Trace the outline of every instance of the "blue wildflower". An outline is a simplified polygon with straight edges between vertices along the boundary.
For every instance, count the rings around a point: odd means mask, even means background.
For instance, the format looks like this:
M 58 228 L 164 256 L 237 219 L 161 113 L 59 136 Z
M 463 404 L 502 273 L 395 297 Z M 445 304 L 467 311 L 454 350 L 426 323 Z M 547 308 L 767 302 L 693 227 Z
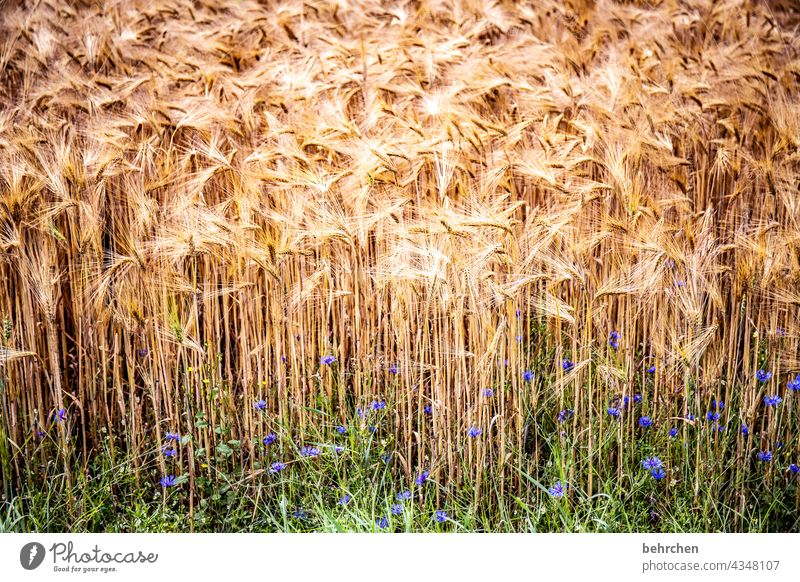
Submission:
M 160 485 L 164 488 L 172 487 L 176 485 L 176 479 L 174 475 L 170 475 L 160 478 Z
M 359 407 L 357 407 L 356 412 L 358 417 L 362 418 L 362 419 L 366 418 L 368 412 L 364 410 L 363 410 Z
M 650 374 L 654 374 L 656 370 L 656 366 L 654 365 L 650 365 L 646 370 L 646 372 Z
M 300 448 L 300 455 L 304 457 L 315 457 L 320 455 L 320 450 L 318 447 L 304 446 Z
M 657 481 L 664 479 L 666 475 L 664 469 L 662 468 L 657 468 L 650 471 L 650 475 Z
M 691 413 L 688 413 L 686 416 L 686 420 L 692 422 L 695 420 L 695 416 Z
M 669 433 L 668 433 L 670 438 L 674 438 L 677 437 L 679 431 L 678 430 L 676 427 L 672 427 L 669 431 Z
M 713 408 L 720 411 L 724 409 L 725 403 L 722 401 L 716 401 L 718 400 L 712 398 L 712 408 Z
M 333 448 L 334 452 L 338 454 L 340 454 L 344 452 L 345 451 L 345 447 L 340 445 L 334 445 Z
M 741 431 L 742 435 L 746 437 L 747 436 L 749 435 L 749 429 L 746 424 L 742 424 L 741 427 Z
M 398 493 L 397 497 L 398 501 L 406 501 L 411 499 L 412 495 L 410 491 L 409 490 L 405 490 L 399 493 Z
M 782 397 L 776 395 L 769 396 L 765 396 L 763 400 L 765 405 L 768 407 L 777 407 L 782 401 Z
M 520 309 L 516 309 L 515 314 L 516 318 L 520 318 L 521 314 L 521 310 Z
M 167 458 L 173 457 L 178 453 L 175 449 L 168 446 L 163 446 L 162 451 L 163 455 Z
M 388 372 L 393 375 L 397 375 L 398 373 L 398 368 L 396 364 L 392 364 L 388 369 Z
M 611 331 L 609 337 L 609 344 L 611 348 L 615 350 L 619 348 L 620 342 L 621 337 L 618 331 Z
M 800 391 L 800 374 L 798 374 L 795 378 L 794 380 L 789 379 L 787 386 L 790 391 Z
M 565 495 L 568 484 L 562 484 L 559 480 L 548 490 L 549 496 L 560 499 Z
M 57 422 L 62 422 L 65 420 L 66 414 L 66 410 L 62 408 L 58 410 L 58 411 L 54 413 L 54 420 Z
M 180 441 L 181 439 L 180 435 L 176 432 L 168 432 L 165 437 L 167 441 Z
M 336 427 L 335 431 L 341 435 L 343 435 L 347 433 L 347 429 L 345 426 L 341 426 L 341 425 Z
M 468 436 L 472 438 L 476 438 L 482 434 L 482 430 L 476 426 L 472 426 L 468 431 Z
M 642 465 L 645 469 L 650 470 L 657 469 L 663 467 L 663 462 L 657 457 L 653 456 L 647 458 L 642 461 Z
M 639 426 L 643 428 L 647 428 L 652 427 L 653 423 L 652 419 L 648 416 L 641 416 L 638 422 Z
M 797 465 L 799 464 L 793 463 L 788 468 L 789 471 L 794 474 L 798 474 L 800 471 L 800 466 Z
M 426 415 L 432 415 L 432 406 L 430 405 L 425 405 L 423 408 L 423 413 Z
M 395 504 L 391 505 L 390 510 L 391 514 L 397 516 L 401 515 L 403 512 L 403 506 L 399 504 Z
M 325 355 L 327 356 L 322 356 L 320 359 L 320 364 L 323 365 L 329 365 L 333 364 L 336 360 L 336 357 L 332 355 Z
M 381 454 L 381 459 L 384 464 L 388 464 L 389 463 L 391 459 L 391 455 L 389 454 L 383 454 L 382 456 Z
M 372 434 L 373 434 L 377 433 L 378 430 L 376 426 L 370 425 L 368 428 L 369 432 Z
M 382 410 L 386 408 L 386 404 L 385 401 L 373 401 L 372 405 L 371 403 L 371 408 L 375 411 L 377 411 Z
M 137 350 L 137 356 L 142 357 L 146 357 L 149 353 L 149 349 L 147 348 L 141 348 Z
M 293 517 L 299 520 L 303 520 L 307 519 L 307 513 L 302 509 L 297 509 L 299 510 L 295 510 L 292 514 Z
M 534 377 L 534 373 L 530 370 L 525 370 L 523 373 L 523 380 L 526 382 L 530 383 L 533 379 Z
M 444 523 L 448 519 L 446 511 L 441 510 L 437 510 L 435 513 L 435 518 L 438 523 Z
M 484 388 L 483 395 L 487 398 L 491 398 L 494 394 L 494 392 L 492 388 L 486 388 L 485 390 Z
M 606 410 L 610 416 L 614 418 L 620 418 L 621 416 L 621 412 L 619 408 L 614 407 L 610 407 Z
M 282 462 L 274 462 L 270 467 L 271 472 L 276 473 L 283 471 L 286 467 L 286 464 Z
M 558 417 L 558 421 L 560 422 L 564 422 L 573 416 L 574 416 L 574 411 L 571 409 L 564 409 L 559 412 Z
M 269 446 L 277 440 L 277 435 L 274 433 L 270 433 L 265 437 L 264 437 L 262 441 L 265 446 Z
M 710 421 L 715 422 L 719 420 L 720 416 L 721 415 L 717 412 L 709 411 L 706 416 L 707 420 Z
M 351 500 L 352 499 L 350 495 L 346 494 L 339 498 L 339 504 L 340 506 L 344 506 L 348 504 Z
M 384 529 L 388 528 L 389 524 L 389 520 L 385 517 L 381 517 L 381 518 L 376 519 L 376 524 L 380 529 Z
M 772 378 L 773 374 L 771 371 L 766 371 L 761 369 L 756 372 L 756 379 L 762 383 L 766 382 Z
M 562 362 L 562 369 L 567 372 L 571 371 L 574 367 L 574 362 L 568 359 L 564 359 Z
M 429 475 L 429 471 L 428 470 L 424 470 L 416 479 L 415 481 L 418 486 L 422 486 L 427 480 Z
M 642 399 L 642 395 L 640 394 L 635 394 L 633 398 L 635 404 L 641 403 Z
M 254 408 L 257 410 L 263 411 L 266 409 L 267 405 L 266 401 L 262 399 L 254 402 Z
M 773 453 L 772 452 L 767 450 L 768 451 L 759 451 L 757 455 L 758 459 L 761 461 L 765 462 L 769 462 L 771 461 L 773 457 Z

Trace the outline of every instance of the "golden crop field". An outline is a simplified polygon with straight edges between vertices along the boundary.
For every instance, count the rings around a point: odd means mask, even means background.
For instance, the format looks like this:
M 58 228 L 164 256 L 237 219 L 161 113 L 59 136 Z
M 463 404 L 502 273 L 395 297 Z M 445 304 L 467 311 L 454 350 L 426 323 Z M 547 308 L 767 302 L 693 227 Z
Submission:
M 3 497 L 0 530 L 119 530 L 797 531 L 800 393 L 800 16 L 792 2 L 744 0 L 587 1 L 366 0 L 0 2 L 0 379 Z

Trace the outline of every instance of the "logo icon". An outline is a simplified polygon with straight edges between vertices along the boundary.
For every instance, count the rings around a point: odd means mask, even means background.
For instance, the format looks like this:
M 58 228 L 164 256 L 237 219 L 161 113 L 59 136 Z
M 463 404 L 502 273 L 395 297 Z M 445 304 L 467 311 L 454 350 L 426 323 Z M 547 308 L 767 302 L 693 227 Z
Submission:
M 45 557 L 45 549 L 43 545 L 37 542 L 30 542 L 23 546 L 20 552 L 20 562 L 23 568 L 27 570 L 33 570 L 41 565 Z

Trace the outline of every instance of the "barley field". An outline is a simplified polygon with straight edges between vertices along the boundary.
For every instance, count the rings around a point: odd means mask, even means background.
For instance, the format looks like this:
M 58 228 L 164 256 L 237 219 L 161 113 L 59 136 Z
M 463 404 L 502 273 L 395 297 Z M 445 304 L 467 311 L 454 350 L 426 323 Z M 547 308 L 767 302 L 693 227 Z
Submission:
M 1 531 L 447 531 L 451 532 L 800 531 L 800 15 L 794 2 L 745 0 L 593 0 L 520 2 L 475 0 L 89 1 L 0 1 L 0 457 L 2 469 Z

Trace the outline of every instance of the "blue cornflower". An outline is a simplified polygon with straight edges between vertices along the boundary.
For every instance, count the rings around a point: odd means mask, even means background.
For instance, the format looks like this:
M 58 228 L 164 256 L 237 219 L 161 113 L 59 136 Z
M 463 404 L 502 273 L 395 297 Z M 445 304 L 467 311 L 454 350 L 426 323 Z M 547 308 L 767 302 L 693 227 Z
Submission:
M 415 481 L 418 486 L 422 486 L 427 480 L 429 475 L 429 471 L 428 470 L 424 470 L 416 479 Z
M 348 504 L 351 500 L 352 499 L 350 495 L 346 494 L 341 497 L 340 496 L 339 502 L 338 502 L 340 506 L 344 506 Z
M 492 388 L 486 388 L 485 390 L 484 388 L 483 395 L 487 398 L 491 398 L 494 394 L 494 392 Z
M 340 445 L 334 445 L 333 448 L 334 452 L 338 454 L 340 454 L 344 452 L 345 451 L 345 447 Z
M 767 450 L 768 451 L 759 451 L 757 455 L 758 459 L 761 461 L 765 462 L 769 462 L 772 460 L 773 456 L 772 452 Z
M 388 528 L 389 524 L 389 520 L 385 517 L 381 517 L 381 518 L 376 519 L 376 524 L 380 529 L 384 529 Z
M 341 425 L 336 427 L 335 431 L 341 435 L 343 435 L 347 433 L 347 429 L 345 426 L 341 426 Z
M 164 488 L 172 487 L 176 485 L 176 479 L 174 475 L 170 475 L 160 478 L 160 485 Z
M 800 374 L 798 374 L 795 378 L 794 380 L 789 379 L 787 386 L 790 391 L 800 391 Z
M 776 449 L 779 450 L 783 448 L 783 442 L 779 441 L 776 446 Z
M 676 427 L 672 427 L 669 431 L 669 433 L 668 433 L 670 438 L 674 438 L 677 437 L 679 431 L 678 430 Z
M 749 429 L 746 424 L 742 424 L 741 427 L 741 431 L 742 435 L 746 437 L 747 436 L 749 435 Z
M 789 471 L 794 474 L 798 474 L 800 471 L 800 466 L 797 465 L 799 464 L 793 463 L 788 468 Z
M 412 496 L 411 492 L 409 490 L 405 490 L 399 493 L 398 493 L 397 497 L 398 501 L 404 501 L 409 500 L 413 497 Z
M 162 451 L 163 455 L 167 458 L 174 457 L 177 453 L 175 449 L 168 446 L 163 446 Z
M 638 422 L 639 426 L 643 428 L 647 428 L 652 427 L 653 423 L 652 419 L 648 416 L 641 416 Z
M 560 422 L 564 422 L 573 416 L 574 416 L 574 411 L 571 409 L 564 409 L 559 412 L 558 417 L 558 421 Z
M 633 398 L 635 404 L 641 403 L 642 399 L 642 395 L 640 394 L 635 394 Z
M 265 437 L 264 437 L 262 441 L 265 446 L 269 446 L 277 440 L 277 435 L 274 433 L 270 433 Z
M 320 364 L 323 365 L 330 365 L 336 361 L 336 357 L 332 355 L 325 355 L 327 356 L 322 356 L 320 359 Z
M 472 438 L 476 438 L 482 434 L 482 430 L 476 426 L 472 426 L 468 431 L 468 436 Z
M 359 417 L 363 419 L 367 417 L 368 411 L 364 410 L 363 410 L 359 407 L 357 407 L 356 412 L 358 417 Z
M 398 368 L 396 364 L 392 364 L 388 369 L 388 372 L 391 374 L 395 375 L 398 374 Z
M 548 490 L 549 496 L 560 499 L 565 495 L 568 484 L 562 484 L 559 480 Z
M 286 363 L 288 360 L 287 356 L 285 355 L 281 355 L 281 359 L 283 363 Z
M 520 309 L 516 309 L 515 314 L 516 318 L 520 318 L 521 314 L 521 310 Z
M 623 407 L 626 408 L 628 407 L 630 401 L 630 397 L 626 395 L 626 396 L 623 397 Z
M 663 465 L 662 461 L 657 457 L 653 456 L 647 458 L 642 461 L 642 465 L 645 469 L 649 470 L 660 469 Z
M 614 418 L 620 418 L 621 416 L 621 412 L 619 408 L 614 407 L 610 407 L 606 410 L 610 416 Z
M 574 367 L 574 362 L 568 359 L 563 359 L 562 364 L 562 369 L 567 372 L 573 369 Z
M 720 416 L 721 415 L 717 412 L 709 411 L 706 416 L 707 420 L 710 421 L 714 422 L 719 420 Z
M 782 402 L 782 398 L 776 394 L 771 396 L 765 396 L 763 400 L 765 405 L 768 407 L 776 407 Z
M 368 428 L 369 432 L 373 434 L 377 433 L 378 430 L 376 426 L 370 425 Z
M 300 520 L 305 520 L 307 517 L 307 513 L 302 509 L 297 509 L 299 510 L 295 510 L 292 514 L 293 517 Z
M 654 479 L 658 481 L 664 479 L 666 475 L 664 469 L 662 468 L 657 468 L 650 471 L 650 474 Z
M 534 377 L 534 373 L 530 370 L 525 370 L 523 373 L 523 380 L 526 382 L 530 383 L 533 379 Z
M 276 473 L 280 472 L 286 468 L 286 464 L 282 462 L 274 462 L 270 467 L 271 472 Z
M 149 353 L 149 349 L 147 348 L 141 348 L 137 350 L 137 356 L 142 357 L 146 357 Z
M 61 422 L 65 420 L 66 414 L 66 410 L 62 408 L 57 411 L 54 415 L 54 420 L 57 422 Z
M 390 510 L 391 514 L 397 516 L 401 515 L 403 512 L 403 506 L 399 504 L 395 504 L 391 505 Z
M 423 413 L 426 415 L 432 415 L 432 406 L 430 405 L 425 405 L 423 408 Z
M 686 416 L 686 420 L 692 422 L 695 420 L 695 416 L 691 413 L 688 413 Z
M 764 383 L 771 379 L 773 375 L 771 371 L 766 371 L 761 369 L 756 372 L 756 379 L 762 383 Z
M 676 285 L 681 288 L 685 286 L 686 285 L 685 281 L 681 280 L 676 280 Z
M 262 399 L 261 400 L 255 401 L 254 404 L 254 408 L 257 410 L 263 411 L 266 409 L 267 405 L 266 401 Z
M 391 458 L 391 454 L 383 454 L 382 456 L 381 454 L 381 459 L 384 464 L 388 464 L 390 462 Z
M 723 424 L 717 424 L 715 428 L 716 428 L 717 432 L 723 432 L 725 429 L 725 425 Z
M 435 513 L 435 518 L 438 523 L 443 523 L 448 520 L 447 519 L 448 517 L 446 511 L 442 510 L 437 510 Z
M 654 374 L 656 370 L 656 366 L 654 365 L 650 365 L 646 370 L 646 372 L 650 374 Z
M 300 455 L 304 457 L 315 457 L 320 455 L 320 450 L 318 447 L 304 446 L 300 448 Z
M 176 432 L 168 432 L 165 437 L 167 441 L 180 441 L 181 439 L 180 435 Z
M 718 400 L 712 398 L 712 408 L 713 408 L 720 411 L 724 409 L 725 403 L 722 401 L 716 401 Z
M 609 337 L 609 344 L 611 348 L 615 350 L 619 348 L 620 342 L 621 337 L 618 331 L 611 331 Z
M 371 408 L 376 411 L 382 410 L 385 409 L 386 405 L 385 401 L 373 401 L 372 405 L 371 403 Z

